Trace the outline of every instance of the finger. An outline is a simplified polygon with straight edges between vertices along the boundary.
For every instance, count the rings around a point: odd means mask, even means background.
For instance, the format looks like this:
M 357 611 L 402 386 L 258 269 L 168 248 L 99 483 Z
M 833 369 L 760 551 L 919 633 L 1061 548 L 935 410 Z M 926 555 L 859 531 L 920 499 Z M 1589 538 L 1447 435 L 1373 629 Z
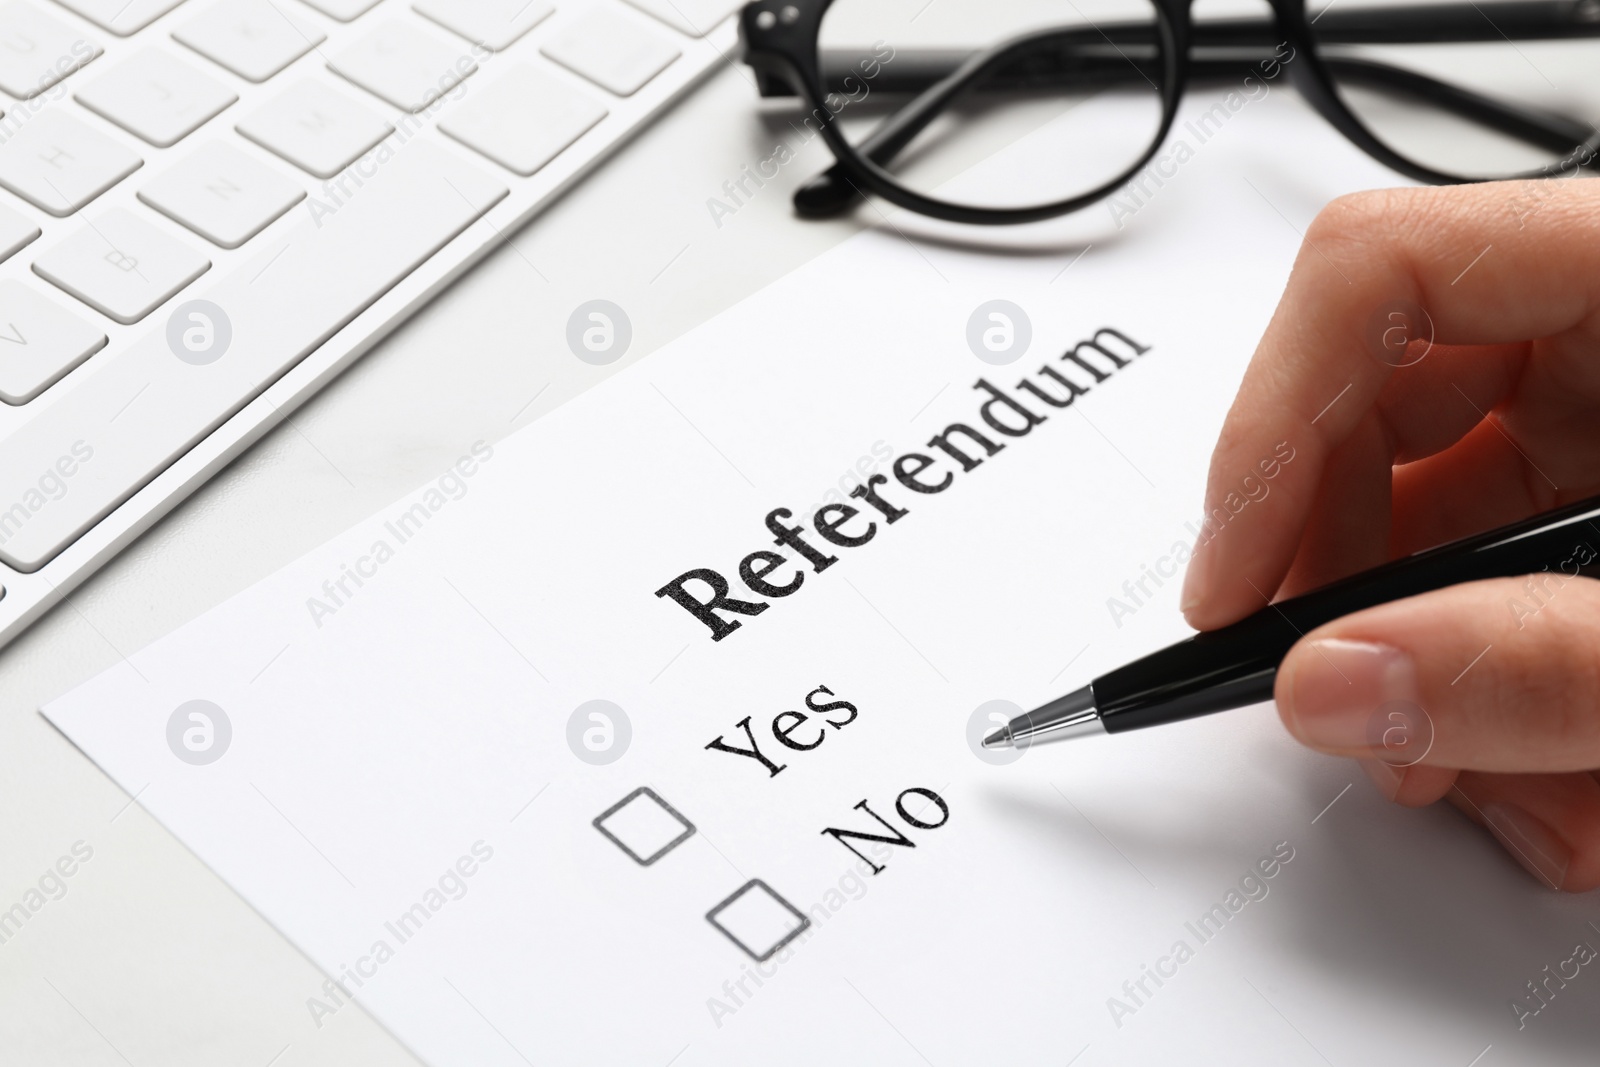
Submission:
M 1507 772 L 1589 771 L 1600 766 L 1600 582 L 1552 571 L 1527 579 L 1501 579 L 1460 585 L 1362 611 L 1316 629 L 1290 651 L 1279 671 L 1275 691 L 1281 717 L 1293 735 L 1312 747 L 1343 756 L 1397 758 L 1438 767 Z
M 1600 306 L 1600 213 L 1592 211 L 1600 194 L 1577 182 L 1552 184 L 1540 229 L 1523 232 L 1506 199 L 1517 194 L 1517 183 L 1363 194 L 1334 201 L 1312 224 L 1280 304 L 1245 377 L 1212 458 L 1205 505 L 1211 515 L 1243 474 L 1285 441 L 1301 457 L 1284 468 L 1275 487 L 1279 507 L 1239 512 L 1223 537 L 1215 537 L 1194 554 L 1182 600 L 1190 624 L 1206 629 L 1237 619 L 1259 605 L 1251 587 L 1275 589 L 1287 572 L 1306 527 L 1329 456 L 1364 420 L 1394 372 L 1369 346 L 1366 335 L 1375 316 L 1396 300 L 1412 301 L 1427 309 L 1441 344 L 1496 345 L 1543 337 L 1542 346 L 1570 363 L 1576 350 L 1591 351 L 1596 311 Z
M 1587 498 L 1600 491 L 1595 479 L 1600 463 L 1581 476 L 1568 472 L 1559 475 L 1543 462 L 1531 463 L 1495 421 L 1484 421 L 1449 451 L 1394 470 L 1391 556 L 1404 555 L 1525 518 L 1548 506 L 1552 497 L 1556 505 Z M 1563 482 L 1557 490 L 1557 477 L 1577 479 Z M 1592 425 L 1586 432 L 1594 437 Z
M 1504 775 L 1463 772 L 1448 796 L 1453 804 L 1493 834 L 1515 860 L 1548 887 L 1582 893 L 1600 886 L 1600 784 L 1592 774 Z
M 1411 376 L 1427 370 L 1428 362 L 1404 369 L 1391 380 L 1375 408 L 1330 455 L 1296 557 L 1275 599 L 1296 594 L 1394 558 L 1528 516 L 1556 485 L 1543 477 L 1536 493 L 1528 478 L 1529 466 L 1501 428 L 1482 420 L 1482 413 L 1507 391 L 1517 346 L 1453 349 L 1473 356 L 1463 364 L 1465 387 L 1452 380 L 1457 366 L 1419 387 Z
M 1358 761 L 1370 780 L 1387 799 L 1408 807 L 1423 807 L 1435 803 L 1450 793 L 1460 772 L 1455 769 L 1418 764 L 1408 765 L 1403 761 L 1376 759 L 1363 759 Z
M 1482 422 L 1449 452 L 1393 469 L 1386 449 L 1377 438 L 1381 421 L 1375 414 L 1331 455 L 1292 567 L 1273 599 L 1292 596 L 1397 557 L 1522 519 L 1539 509 L 1542 478 L 1526 464 L 1497 427 Z M 1580 491 L 1582 496 L 1594 495 L 1599 486 Z
M 1389 560 L 1391 500 L 1391 449 L 1380 419 L 1373 414 L 1330 455 L 1293 564 L 1275 598 L 1292 596 Z
M 1465 772 L 1425 765 L 1396 766 L 1378 759 L 1360 760 L 1363 769 L 1385 797 L 1409 807 L 1424 807 L 1446 797 L 1472 820 L 1489 830 L 1514 858 L 1546 885 L 1578 893 L 1600 886 L 1600 779 L 1593 771 L 1558 775 L 1514 775 Z
M 1484 416 L 1513 395 L 1532 345 L 1523 343 L 1505 345 L 1433 346 L 1418 363 L 1393 371 L 1375 402 L 1375 407 L 1392 441 L 1394 464 L 1409 464 L 1449 449 L 1482 422 Z

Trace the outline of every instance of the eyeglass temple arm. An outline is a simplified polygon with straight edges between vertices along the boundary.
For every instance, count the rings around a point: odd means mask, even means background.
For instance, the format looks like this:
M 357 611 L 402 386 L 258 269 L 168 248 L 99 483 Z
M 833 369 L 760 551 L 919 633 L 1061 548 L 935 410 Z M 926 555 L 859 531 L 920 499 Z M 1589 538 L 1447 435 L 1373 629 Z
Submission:
M 1310 19 L 1318 42 L 1325 44 L 1424 44 L 1555 39 L 1600 35 L 1600 3 L 1595 0 L 1498 0 L 1484 3 L 1407 5 L 1389 8 L 1340 10 L 1331 5 Z M 892 69 L 887 65 L 872 79 L 883 92 L 919 92 L 945 77 L 975 53 L 956 50 L 901 50 Z M 1268 17 L 1196 22 L 1192 28 L 1194 48 L 1271 47 L 1280 43 L 1275 20 Z M 1083 45 L 1150 45 L 1153 27 L 1143 22 L 1105 25 L 1076 31 Z M 852 71 L 849 58 L 835 64 L 823 53 L 823 78 L 830 92 L 849 91 L 840 84 Z M 759 78 L 759 93 L 764 97 L 794 96 L 795 88 L 782 78 L 764 75 Z
M 1463 43 L 1478 41 L 1532 40 L 1600 35 L 1600 6 L 1592 0 L 1499 0 L 1477 3 L 1423 4 L 1373 9 L 1334 9 L 1335 0 L 1308 20 L 1319 44 L 1418 44 Z M 1196 23 L 1197 43 L 1209 43 L 1202 38 L 1206 23 Z
M 1363 59 L 1324 59 L 1331 72 L 1340 82 L 1385 91 L 1394 95 L 1410 96 L 1538 148 L 1566 154 L 1600 136 L 1595 126 L 1556 112 L 1504 102 L 1467 88 L 1447 83 L 1409 69 Z
M 1349 83 L 1417 98 L 1437 107 L 1549 151 L 1569 152 L 1598 134 L 1594 127 L 1554 113 L 1518 107 L 1407 69 L 1373 61 L 1337 58 L 1324 60 L 1332 73 Z M 1014 42 L 968 57 L 962 65 L 886 119 L 858 145 L 856 150 L 881 166 L 893 160 L 970 83 L 1026 42 Z M 832 217 L 848 209 L 857 191 L 844 165 L 836 164 L 795 191 L 793 204 L 803 217 Z M 1138 63 L 1120 54 L 1079 58 L 1070 72 L 1055 69 L 1047 75 L 1051 87 L 1097 87 L 1149 77 Z M 1237 80 L 1256 73 L 1258 60 L 1239 58 L 1222 60 L 1194 60 L 1190 67 L 1191 78 L 1198 81 Z M 1040 80 L 1036 73 L 1021 80 L 1035 84 Z

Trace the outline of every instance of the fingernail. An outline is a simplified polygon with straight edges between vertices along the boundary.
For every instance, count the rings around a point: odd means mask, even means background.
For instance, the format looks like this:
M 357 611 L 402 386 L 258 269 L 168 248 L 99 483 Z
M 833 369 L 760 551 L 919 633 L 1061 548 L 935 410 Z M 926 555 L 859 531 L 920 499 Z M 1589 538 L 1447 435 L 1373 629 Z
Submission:
M 1291 663 L 1292 674 L 1284 691 L 1290 700 L 1285 712 L 1297 737 L 1313 747 L 1351 754 L 1370 754 L 1378 748 L 1374 717 L 1386 703 L 1401 701 L 1415 703 L 1418 697 L 1415 666 L 1410 655 L 1397 648 L 1381 644 L 1335 639 L 1316 640 L 1295 654 Z
M 1561 889 L 1572 858 L 1572 850 L 1543 822 L 1520 808 L 1509 804 L 1496 802 L 1483 805 L 1480 812 L 1492 833 L 1523 866 L 1550 888 Z
M 1377 759 L 1363 759 L 1359 762 L 1371 781 L 1388 800 L 1394 801 L 1403 782 L 1405 772 L 1403 768 L 1396 767 Z
M 1210 550 L 1203 542 L 1197 541 L 1190 558 L 1180 596 L 1180 612 L 1186 614 L 1203 602 L 1209 593 L 1210 572 L 1214 551 Z

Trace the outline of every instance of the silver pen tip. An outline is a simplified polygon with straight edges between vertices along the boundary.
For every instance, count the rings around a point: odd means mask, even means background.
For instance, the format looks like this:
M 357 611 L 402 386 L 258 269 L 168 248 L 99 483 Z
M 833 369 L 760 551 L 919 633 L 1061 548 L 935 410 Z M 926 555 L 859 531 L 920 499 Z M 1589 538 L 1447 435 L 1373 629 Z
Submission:
M 1027 749 L 1038 743 L 1105 732 L 1105 725 L 1097 708 L 1092 684 L 1063 696 L 1012 720 L 983 743 L 986 748 L 998 743 L 1003 734 L 1004 744 L 1012 748 Z
M 983 739 L 982 747 L 986 748 L 1013 747 L 1013 740 L 1009 726 L 1000 728 Z

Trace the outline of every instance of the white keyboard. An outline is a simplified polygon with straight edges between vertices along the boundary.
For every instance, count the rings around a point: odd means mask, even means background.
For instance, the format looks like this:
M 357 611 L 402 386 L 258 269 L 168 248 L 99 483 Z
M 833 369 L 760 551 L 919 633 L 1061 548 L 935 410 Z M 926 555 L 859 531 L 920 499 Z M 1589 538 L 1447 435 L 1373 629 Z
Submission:
M 60 598 L 734 51 L 734 0 L 0 0 L 0 594 L 0 645 L 9 640 Z

